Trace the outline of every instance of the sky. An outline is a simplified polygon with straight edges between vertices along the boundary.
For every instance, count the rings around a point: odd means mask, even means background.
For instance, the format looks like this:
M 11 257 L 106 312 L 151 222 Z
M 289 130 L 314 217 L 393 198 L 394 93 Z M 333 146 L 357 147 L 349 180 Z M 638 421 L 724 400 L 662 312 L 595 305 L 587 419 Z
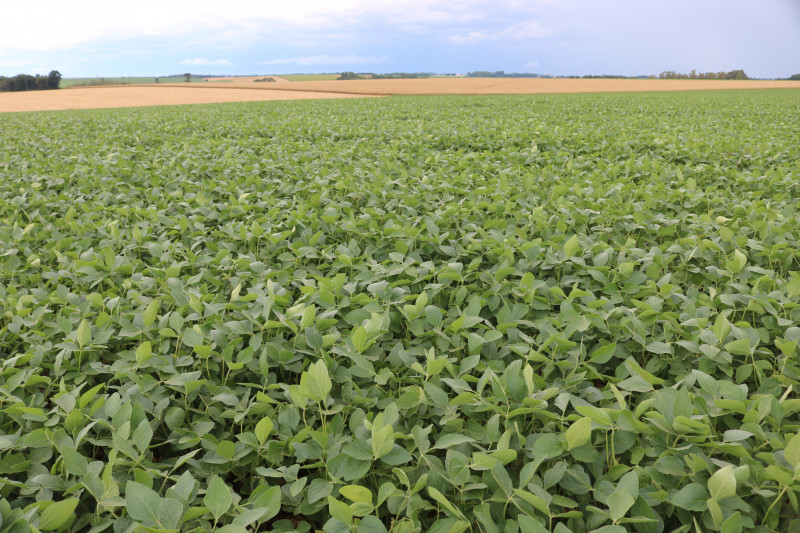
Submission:
M 183 73 L 239 75 L 342 72 L 412 72 L 463 73 L 480 70 L 567 75 L 606 74 L 647 75 L 669 70 L 688 72 L 743 70 L 751 77 L 774 78 L 800 73 L 800 0 L 423 0 L 43 0 L 20 2 L 5 1 L 0 13 L 0 75 L 33 74 L 59 70 L 64 77 L 115 76 L 160 76 Z

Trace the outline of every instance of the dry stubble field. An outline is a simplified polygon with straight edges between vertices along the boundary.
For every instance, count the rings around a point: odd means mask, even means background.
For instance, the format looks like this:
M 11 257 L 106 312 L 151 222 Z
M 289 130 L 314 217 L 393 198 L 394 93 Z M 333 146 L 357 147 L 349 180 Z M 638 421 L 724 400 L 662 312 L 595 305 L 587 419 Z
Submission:
M 276 76 L 277 83 L 254 82 L 260 77 L 244 78 L 211 78 L 210 81 L 229 81 L 230 83 L 210 85 L 185 83 L 73 88 L 56 91 L 50 91 L 0 94 L 0 112 L 129 107 L 271 100 L 337 98 L 395 95 L 537 94 L 699 90 L 734 89 L 800 88 L 798 82 L 773 80 L 766 81 L 756 80 L 736 81 L 696 80 L 552 79 L 435 78 L 388 80 L 312 81 L 291 82 Z
M 364 95 L 354 95 L 339 93 L 326 93 L 307 91 L 264 91 L 257 88 L 202 86 L 204 90 L 193 90 L 193 85 L 137 85 L 65 89 L 56 91 L 37 91 L 0 94 L 0 112 L 60 110 L 151 106 L 275 100 L 361 97 Z
M 553 79 L 531 78 L 417 78 L 413 79 L 396 79 L 292 82 L 280 85 L 280 90 L 332 92 L 369 95 L 431 95 L 468 94 L 546 94 L 569 93 L 623 92 L 735 89 L 799 88 L 798 82 L 779 80 L 678 80 L 644 79 Z M 243 87 L 252 86 L 252 82 L 226 77 L 232 81 L 227 87 Z M 274 90 L 276 84 L 258 83 L 265 89 Z

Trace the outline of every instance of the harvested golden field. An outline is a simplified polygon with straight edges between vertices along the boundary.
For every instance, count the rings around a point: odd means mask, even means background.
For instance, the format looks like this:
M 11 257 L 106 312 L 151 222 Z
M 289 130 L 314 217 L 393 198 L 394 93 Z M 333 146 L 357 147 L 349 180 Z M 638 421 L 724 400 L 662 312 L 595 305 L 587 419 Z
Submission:
M 281 84 L 280 90 L 333 92 L 372 95 L 405 95 L 490 94 L 526 94 L 663 91 L 735 89 L 800 88 L 800 83 L 793 81 L 771 80 L 672 80 L 650 79 L 553 79 L 531 78 L 418 78 L 414 79 L 303 81 Z M 234 79 L 227 86 L 253 86 L 248 82 L 241 82 Z M 263 83 L 263 89 L 274 90 L 276 84 Z
M 394 95 L 542 94 L 565 93 L 671 91 L 734 89 L 800 88 L 800 83 L 792 81 L 728 80 L 638 80 L 606 79 L 430 78 L 382 80 L 310 81 L 292 82 L 276 76 L 277 83 L 253 82 L 260 77 L 209 78 L 223 83 L 184 83 L 73 88 L 56 91 L 41 91 L 14 93 L 0 93 L 0 112 L 151 106 L 270 100 L 336 98 Z
M 243 88 L 226 83 L 224 87 L 218 85 L 186 84 L 186 86 L 161 84 L 162 85 L 139 85 L 65 89 L 61 90 L 5 93 L 0 93 L 0 112 L 10 112 L 127 107 L 214 103 L 248 101 L 335 98 L 362 97 L 365 95 L 307 91 L 300 92 L 274 90 L 266 91 L 255 88 Z

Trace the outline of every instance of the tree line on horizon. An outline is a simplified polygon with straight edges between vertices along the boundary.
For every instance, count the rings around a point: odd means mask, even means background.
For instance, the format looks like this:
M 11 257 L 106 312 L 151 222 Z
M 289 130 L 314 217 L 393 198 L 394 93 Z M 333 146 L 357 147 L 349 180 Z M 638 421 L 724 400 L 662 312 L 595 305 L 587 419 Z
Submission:
M 748 80 L 750 79 L 744 71 L 740 69 L 726 72 L 725 71 L 717 72 L 705 72 L 697 73 L 695 69 L 693 69 L 687 74 L 670 70 L 661 72 L 658 77 L 661 79 L 709 79 L 742 80 Z
M 744 80 L 750 79 L 744 71 L 740 69 L 726 72 L 708 72 L 698 73 L 693 69 L 690 73 L 686 74 L 671 70 L 664 71 L 657 75 L 650 75 L 630 76 L 606 74 L 598 75 L 585 75 L 581 76 L 575 75 L 561 76 L 533 73 L 507 73 L 504 71 L 480 71 L 468 72 L 467 77 L 523 78 L 537 78 L 541 77 L 550 78 L 554 77 L 573 78 L 600 79 L 652 79 L 656 78 L 663 79 L 721 79 Z
M 61 72 L 53 70 L 47 76 L 36 74 L 37 75 L 21 74 L 11 77 L 6 77 L 0 76 L 0 92 L 13 92 L 37 90 L 47 90 L 58 89 L 62 78 Z
M 423 77 L 429 77 L 433 75 L 430 73 L 409 73 L 405 72 L 383 73 L 382 74 L 366 72 L 358 73 L 350 71 L 344 71 L 346 72 L 341 72 L 337 80 L 377 79 L 411 79 Z

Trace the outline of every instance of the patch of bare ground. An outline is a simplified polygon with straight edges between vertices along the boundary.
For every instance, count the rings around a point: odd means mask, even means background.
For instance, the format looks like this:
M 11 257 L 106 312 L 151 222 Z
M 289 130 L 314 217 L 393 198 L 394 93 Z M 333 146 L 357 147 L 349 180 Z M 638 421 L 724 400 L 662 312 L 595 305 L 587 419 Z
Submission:
M 81 109 L 133 107 L 167 105 L 198 104 L 249 101 L 312 99 L 361 97 L 361 95 L 311 91 L 267 91 L 252 87 L 246 88 L 236 87 L 237 90 L 225 87 L 194 83 L 181 86 L 167 84 L 153 85 L 139 85 L 75 88 L 58 90 L 5 93 L 0 93 L 0 112 L 12 112 Z M 197 91 L 197 85 L 203 89 Z M 264 83 L 255 85 L 268 85 Z

